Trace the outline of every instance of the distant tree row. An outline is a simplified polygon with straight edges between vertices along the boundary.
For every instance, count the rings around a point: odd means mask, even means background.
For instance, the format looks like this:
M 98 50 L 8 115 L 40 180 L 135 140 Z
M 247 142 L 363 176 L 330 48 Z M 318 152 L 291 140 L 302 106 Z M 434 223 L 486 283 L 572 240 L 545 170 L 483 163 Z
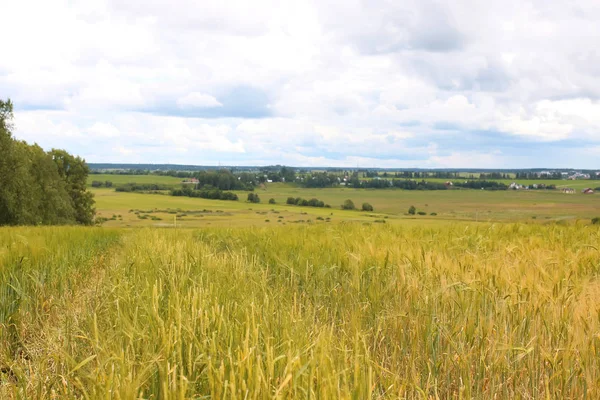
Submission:
M 148 183 L 144 184 L 134 183 L 128 183 L 126 184 L 122 184 L 115 187 L 115 192 L 138 192 L 155 191 L 159 191 L 170 190 L 174 185 L 162 184 L 156 184 Z
M 235 201 L 239 200 L 238 195 L 232 192 L 223 191 L 219 189 L 201 190 L 195 190 L 188 187 L 184 187 L 180 189 L 174 189 L 169 193 L 173 196 L 184 196 L 196 198 L 212 199 L 217 200 L 226 200 Z
M 295 197 L 288 197 L 286 201 L 286 204 L 291 205 L 306 206 L 311 207 L 315 207 L 324 208 L 322 207 L 330 208 L 330 205 L 326 204 L 322 201 L 315 198 L 310 198 L 312 199 L 308 200 L 299 197 L 293 198 Z
M 97 188 L 104 187 L 109 188 L 113 187 L 113 183 L 110 181 L 106 181 L 102 182 L 102 181 L 93 180 L 91 184 L 92 187 Z
M 554 171 L 547 173 L 543 174 L 539 172 L 529 171 L 520 171 L 515 174 L 516 179 L 530 180 L 535 179 L 554 179 L 552 180 L 562 179 L 562 175 L 559 171 Z
M 465 181 L 459 182 L 454 182 L 452 186 L 457 187 L 472 189 L 499 190 L 507 190 L 508 186 L 501 182 L 496 181 L 478 180 L 469 180 Z
M 93 195 L 86 190 L 86 182 L 89 170 L 84 160 L 74 156 L 63 150 L 53 150 L 46 152 L 36 144 L 30 145 L 23 141 L 16 140 L 12 135 L 13 103 L 9 100 L 0 100 L 0 225 L 40 225 L 80 223 L 88 225 L 93 223 L 95 213 Z
M 253 190 L 254 188 L 253 175 L 249 174 L 241 174 L 237 176 L 227 169 L 223 169 L 218 171 L 203 171 L 192 174 L 198 180 L 197 189 L 207 189 L 210 187 L 222 190 Z

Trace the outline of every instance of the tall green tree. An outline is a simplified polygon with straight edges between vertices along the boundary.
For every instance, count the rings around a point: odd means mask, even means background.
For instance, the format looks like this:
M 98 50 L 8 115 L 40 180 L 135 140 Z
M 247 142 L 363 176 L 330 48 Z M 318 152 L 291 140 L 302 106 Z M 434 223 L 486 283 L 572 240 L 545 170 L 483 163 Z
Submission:
M 93 200 L 92 194 L 86 191 L 88 168 L 82 159 L 71 155 L 63 150 L 54 150 L 48 153 L 37 145 L 29 145 L 25 142 L 16 140 L 12 135 L 13 106 L 11 101 L 0 100 L 0 225 L 19 225 L 60 224 L 71 223 L 92 224 L 94 215 Z
M 23 171 L 18 161 L 16 145 L 11 133 L 13 113 L 13 106 L 10 100 L 6 101 L 0 100 L 0 201 L 0 224 L 16 224 L 21 217 L 22 212 L 19 205 L 20 191 L 19 178 L 23 178 Z
M 77 156 L 73 156 L 64 150 L 53 149 L 50 154 L 58 169 L 58 173 L 64 180 L 66 184 L 66 189 L 71 199 L 76 222 L 86 225 L 92 225 L 95 212 L 93 195 L 86 190 L 87 177 L 89 173 L 89 168 L 83 159 Z

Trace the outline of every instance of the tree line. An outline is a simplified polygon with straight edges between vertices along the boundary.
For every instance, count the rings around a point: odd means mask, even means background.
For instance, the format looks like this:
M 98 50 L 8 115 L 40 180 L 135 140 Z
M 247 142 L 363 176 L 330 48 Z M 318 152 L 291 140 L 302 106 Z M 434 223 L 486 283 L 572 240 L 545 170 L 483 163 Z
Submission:
M 77 223 L 87 225 L 93 224 L 95 215 L 93 195 L 86 190 L 86 182 L 89 171 L 88 167 L 82 158 L 74 156 L 63 150 L 54 149 L 46 153 L 38 144 L 31 145 L 12 136 L 13 104 L 10 100 L 0 100 L 0 225 L 44 225 Z

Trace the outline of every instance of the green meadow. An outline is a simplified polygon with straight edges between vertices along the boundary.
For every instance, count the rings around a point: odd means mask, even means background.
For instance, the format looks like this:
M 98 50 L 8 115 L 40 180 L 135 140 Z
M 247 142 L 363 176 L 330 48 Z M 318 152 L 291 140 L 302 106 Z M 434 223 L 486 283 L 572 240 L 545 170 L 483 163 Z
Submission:
M 259 204 L 245 202 L 248 192 L 238 191 L 239 201 L 224 201 L 170 196 L 165 192 L 161 194 L 127 193 L 116 192 L 112 189 L 92 189 L 96 199 L 98 216 L 109 219 L 104 225 L 110 227 L 163 226 L 175 224 L 175 215 L 180 226 L 197 227 L 212 225 L 225 226 L 266 225 L 277 223 L 299 222 L 334 223 L 342 221 L 371 221 L 385 219 L 385 223 L 431 223 L 447 221 L 506 222 L 529 222 L 533 223 L 589 221 L 600 214 L 600 201 L 598 195 L 565 194 L 557 190 L 501 191 L 470 190 L 466 189 L 438 191 L 410 191 L 395 189 L 357 189 L 340 187 L 319 189 L 308 189 L 291 184 L 271 183 L 255 190 L 261 200 Z M 301 207 L 286 204 L 287 197 L 318 198 L 332 208 Z M 351 199 L 359 210 L 364 202 L 374 206 L 374 212 L 350 211 L 341 210 L 341 204 L 347 199 Z M 408 215 L 407 210 L 412 206 L 425 215 Z M 120 177 L 124 181 L 135 182 L 136 176 Z M 268 204 L 271 198 L 276 204 Z M 149 180 L 144 183 L 159 183 Z M 151 211 L 143 214 L 137 211 Z M 147 179 L 153 176 L 142 176 Z
M 170 176 L 148 175 L 103 174 L 89 174 L 87 181 L 89 187 L 93 181 L 98 181 L 102 182 L 109 181 L 116 185 L 131 183 L 146 184 L 178 184 L 182 182 L 183 178 L 179 178 Z

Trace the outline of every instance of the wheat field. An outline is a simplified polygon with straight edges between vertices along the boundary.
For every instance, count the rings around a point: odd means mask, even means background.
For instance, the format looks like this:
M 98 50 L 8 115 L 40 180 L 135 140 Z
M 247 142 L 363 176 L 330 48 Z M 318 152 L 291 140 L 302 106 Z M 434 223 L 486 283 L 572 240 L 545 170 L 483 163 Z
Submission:
M 480 224 L 461 223 L 422 227 L 381 224 L 341 223 L 320 225 L 198 229 L 12 228 L 0 228 L 0 398 L 213 399 L 544 398 L 600 398 L 600 229 L 586 225 Z

